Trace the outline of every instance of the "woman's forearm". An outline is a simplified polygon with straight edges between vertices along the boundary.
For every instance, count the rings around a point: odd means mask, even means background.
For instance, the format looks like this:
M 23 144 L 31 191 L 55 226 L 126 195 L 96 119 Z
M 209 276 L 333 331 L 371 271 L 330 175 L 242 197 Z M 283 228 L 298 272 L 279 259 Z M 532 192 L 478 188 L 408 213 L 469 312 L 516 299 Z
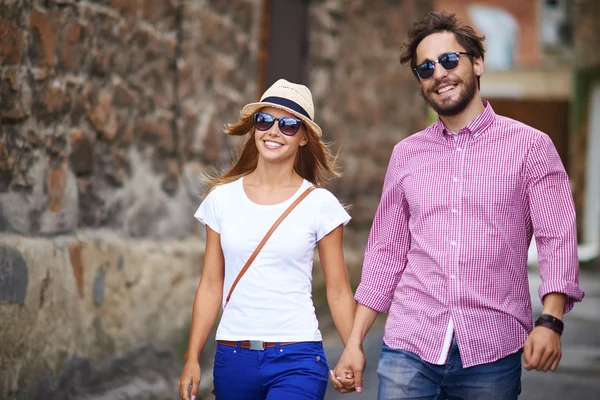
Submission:
M 198 360 L 200 354 L 206 343 L 208 337 L 213 327 L 218 315 L 221 306 L 223 287 L 217 283 L 213 284 L 204 284 L 201 282 L 196 293 L 193 307 L 192 320 L 188 348 L 185 357 L 185 361 L 194 360 Z
M 333 321 L 345 347 L 352 329 L 356 306 L 352 293 L 349 287 L 347 289 L 339 290 L 327 290 L 327 298 L 331 314 L 332 314 Z

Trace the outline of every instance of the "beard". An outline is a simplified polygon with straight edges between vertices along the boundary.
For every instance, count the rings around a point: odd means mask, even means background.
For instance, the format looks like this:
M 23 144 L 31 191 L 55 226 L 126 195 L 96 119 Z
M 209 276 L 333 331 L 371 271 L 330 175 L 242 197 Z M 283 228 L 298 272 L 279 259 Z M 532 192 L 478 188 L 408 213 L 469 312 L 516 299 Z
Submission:
M 422 86 L 421 89 L 421 95 L 425 100 L 434 110 L 439 116 L 454 116 L 465 110 L 466 108 L 476 95 L 477 87 L 477 80 L 474 72 L 467 81 L 463 81 L 465 85 L 463 90 L 459 93 L 459 97 L 456 101 L 452 101 L 449 99 L 444 99 L 439 102 L 434 101 L 431 97 L 433 92 L 428 92 L 428 95 L 424 91 Z M 432 87 L 437 87 L 443 83 L 454 83 L 458 85 L 462 81 L 452 82 L 436 81 Z

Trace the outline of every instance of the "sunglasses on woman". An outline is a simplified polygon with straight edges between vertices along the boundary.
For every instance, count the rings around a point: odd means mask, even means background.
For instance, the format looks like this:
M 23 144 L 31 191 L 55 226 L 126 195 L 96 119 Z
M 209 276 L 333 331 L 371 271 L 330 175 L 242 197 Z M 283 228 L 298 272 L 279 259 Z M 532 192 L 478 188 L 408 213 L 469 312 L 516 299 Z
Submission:
M 300 119 L 292 117 L 285 117 L 277 118 L 270 114 L 265 112 L 256 112 L 254 115 L 254 125 L 257 130 L 262 131 L 267 131 L 274 125 L 275 121 L 278 121 L 278 126 L 281 133 L 287 136 L 292 136 L 296 134 L 300 127 L 302 123 Z
M 439 63 L 445 70 L 450 71 L 458 67 L 460 55 L 470 55 L 469 53 L 463 52 L 451 52 L 449 53 L 445 53 L 440 56 L 438 60 L 432 61 L 426 61 L 418 65 L 414 70 L 415 74 L 422 80 L 430 79 L 434 74 L 435 68 L 435 64 Z

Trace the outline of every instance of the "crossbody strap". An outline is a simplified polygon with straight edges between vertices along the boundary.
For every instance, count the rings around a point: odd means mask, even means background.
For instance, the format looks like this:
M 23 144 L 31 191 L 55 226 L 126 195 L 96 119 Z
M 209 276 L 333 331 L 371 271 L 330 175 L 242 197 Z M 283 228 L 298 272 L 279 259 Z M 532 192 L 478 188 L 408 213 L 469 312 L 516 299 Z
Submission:
M 246 272 L 259 253 L 275 230 L 281 223 L 302 200 L 308 196 L 315 188 L 314 186 L 311 186 L 302 193 L 284 212 L 274 223 L 258 245 L 245 264 L 237 276 L 230 289 L 226 299 L 224 308 L 226 307 L 230 299 L 232 293 L 241 278 Z

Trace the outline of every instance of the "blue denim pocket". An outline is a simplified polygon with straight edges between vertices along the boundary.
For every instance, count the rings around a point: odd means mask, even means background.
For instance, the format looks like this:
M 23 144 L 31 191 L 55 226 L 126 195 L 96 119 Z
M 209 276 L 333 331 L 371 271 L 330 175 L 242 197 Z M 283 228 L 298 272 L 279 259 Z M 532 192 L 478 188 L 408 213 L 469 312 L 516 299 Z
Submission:
M 391 399 L 436 398 L 442 378 L 441 374 L 435 372 L 438 366 L 432 368 L 415 354 L 406 350 L 392 349 L 383 343 L 377 371 L 379 380 L 378 393 L 378 399 L 383 400 Z M 439 372 L 444 371 L 442 366 Z
M 232 347 L 228 347 L 220 344 L 218 344 L 215 353 L 214 358 L 214 362 L 215 366 L 226 366 L 229 360 L 235 353 L 236 348 Z

